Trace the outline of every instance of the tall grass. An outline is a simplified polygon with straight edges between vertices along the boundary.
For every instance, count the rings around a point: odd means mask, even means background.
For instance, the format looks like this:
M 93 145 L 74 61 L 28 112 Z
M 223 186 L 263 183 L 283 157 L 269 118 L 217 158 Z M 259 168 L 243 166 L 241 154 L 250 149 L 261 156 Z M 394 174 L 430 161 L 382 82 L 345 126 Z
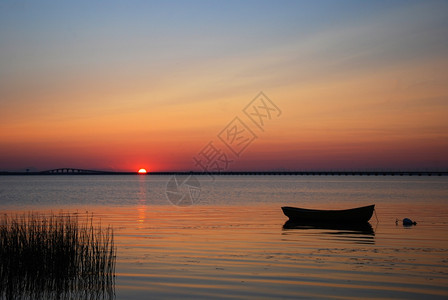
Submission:
M 84 298 L 82 299 L 113 298 L 116 255 L 116 248 L 114 244 L 113 229 L 109 227 L 103 229 L 100 224 L 93 223 L 93 217 L 88 215 L 80 222 L 78 215 L 65 213 L 47 215 L 34 213 L 11 216 L 6 215 L 0 216 L 0 297 L 8 299 L 20 299 L 24 298 L 35 299 L 63 299 Z

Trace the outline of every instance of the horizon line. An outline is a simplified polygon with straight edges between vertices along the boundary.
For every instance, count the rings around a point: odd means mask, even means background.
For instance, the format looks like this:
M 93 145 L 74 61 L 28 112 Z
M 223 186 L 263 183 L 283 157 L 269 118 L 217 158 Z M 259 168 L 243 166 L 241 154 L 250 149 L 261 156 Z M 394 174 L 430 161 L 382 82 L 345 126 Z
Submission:
M 284 170 L 280 171 L 212 171 L 208 172 L 200 171 L 149 171 L 145 174 L 139 174 L 138 171 L 114 171 L 92 170 L 69 168 L 60 168 L 42 171 L 0 171 L 0 175 L 137 175 L 141 176 L 146 175 L 198 175 L 196 176 L 208 175 L 212 176 L 219 175 L 274 175 L 321 176 L 329 175 L 330 176 L 414 176 L 448 176 L 448 171 L 415 170 L 409 171 L 392 170 L 386 171 L 339 171 L 335 170 L 331 171 L 289 171 Z

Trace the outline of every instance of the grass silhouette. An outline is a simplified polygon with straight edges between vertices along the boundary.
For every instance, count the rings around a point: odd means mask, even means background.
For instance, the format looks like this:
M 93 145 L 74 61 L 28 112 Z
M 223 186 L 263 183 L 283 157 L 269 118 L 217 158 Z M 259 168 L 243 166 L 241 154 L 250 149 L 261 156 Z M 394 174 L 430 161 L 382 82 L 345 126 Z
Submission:
M 113 230 L 110 226 L 103 229 L 100 224 L 94 224 L 92 216 L 87 215 L 81 222 L 77 214 L 61 213 L 57 215 L 52 213 L 48 215 L 35 213 L 29 213 L 11 217 L 7 215 L 0 216 L 0 297 L 8 299 L 65 299 L 82 298 L 87 299 L 114 298 L 114 283 L 116 255 L 116 248 L 114 244 Z

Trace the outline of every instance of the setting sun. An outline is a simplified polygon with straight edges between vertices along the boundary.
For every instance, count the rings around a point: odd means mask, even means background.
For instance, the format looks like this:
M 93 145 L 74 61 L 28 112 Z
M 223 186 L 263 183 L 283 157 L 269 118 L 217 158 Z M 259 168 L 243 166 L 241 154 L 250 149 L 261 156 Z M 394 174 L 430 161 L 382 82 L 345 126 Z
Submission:
M 138 170 L 138 173 L 141 174 L 147 174 L 147 173 L 146 169 L 142 168 Z

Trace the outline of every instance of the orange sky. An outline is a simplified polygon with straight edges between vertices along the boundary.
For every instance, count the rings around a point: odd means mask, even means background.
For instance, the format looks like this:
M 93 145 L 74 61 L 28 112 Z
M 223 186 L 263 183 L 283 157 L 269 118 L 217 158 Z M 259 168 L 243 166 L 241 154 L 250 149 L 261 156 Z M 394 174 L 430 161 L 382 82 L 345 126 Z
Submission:
M 144 167 L 150 171 L 199 170 L 192 159 L 211 141 L 232 160 L 227 170 L 335 170 L 448 169 L 448 39 L 448 4 L 429 1 L 415 4 L 397 1 L 392 4 L 379 2 L 369 7 L 345 2 L 338 9 L 330 2 L 322 1 L 315 4 L 293 3 L 277 6 L 275 2 L 254 6 L 238 3 L 198 5 L 188 8 L 179 3 L 173 7 L 152 3 L 151 7 L 134 3 L 125 8 L 116 3 L 107 8 L 93 6 L 89 12 L 66 4 L 58 7 L 6 6 L 0 13 L 0 170 L 42 170 L 63 167 L 131 171 Z M 235 117 L 239 117 L 257 137 L 237 158 L 217 136 Z M 280 109 L 281 115 L 266 121 L 262 132 L 242 111 L 261 91 Z

